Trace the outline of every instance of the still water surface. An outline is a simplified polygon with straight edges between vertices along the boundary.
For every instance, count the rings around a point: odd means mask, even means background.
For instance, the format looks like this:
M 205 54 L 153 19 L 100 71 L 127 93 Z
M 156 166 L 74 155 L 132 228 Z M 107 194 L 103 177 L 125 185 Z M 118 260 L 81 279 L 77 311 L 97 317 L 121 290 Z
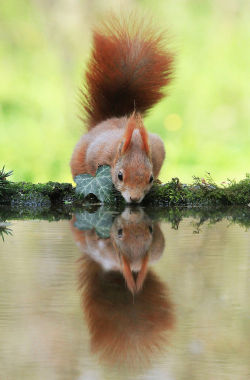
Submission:
M 83 380 L 121 379 L 170 380 L 250 379 L 250 235 L 244 227 L 223 220 L 213 225 L 206 223 L 198 231 L 193 218 L 183 218 L 177 231 L 163 221 L 151 220 L 142 209 L 136 211 L 127 209 L 121 215 L 109 216 L 94 229 L 85 229 L 90 220 L 77 213 L 71 221 L 12 221 L 12 235 L 5 235 L 5 240 L 0 242 L 0 338 L 0 380 L 19 379 L 71 379 Z

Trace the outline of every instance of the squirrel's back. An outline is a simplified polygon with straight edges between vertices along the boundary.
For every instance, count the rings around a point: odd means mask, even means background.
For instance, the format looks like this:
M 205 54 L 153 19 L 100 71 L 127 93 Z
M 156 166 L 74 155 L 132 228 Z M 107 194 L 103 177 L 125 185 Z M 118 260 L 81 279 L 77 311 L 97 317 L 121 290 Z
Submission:
M 89 129 L 100 122 L 109 118 L 129 115 L 135 110 L 143 115 L 149 109 L 164 96 L 162 89 L 171 79 L 172 73 L 173 55 L 165 48 L 165 41 L 161 33 L 154 30 L 150 24 L 145 22 L 134 15 L 124 18 L 120 18 L 110 15 L 99 28 L 95 29 L 93 35 L 93 45 L 91 57 L 87 67 L 85 82 L 81 101 L 87 117 L 87 124 Z

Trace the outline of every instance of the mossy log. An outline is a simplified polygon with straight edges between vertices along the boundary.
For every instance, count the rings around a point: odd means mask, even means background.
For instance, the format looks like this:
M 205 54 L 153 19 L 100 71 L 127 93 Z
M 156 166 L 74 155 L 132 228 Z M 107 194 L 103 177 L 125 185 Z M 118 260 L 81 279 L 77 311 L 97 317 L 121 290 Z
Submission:
M 216 185 L 210 178 L 206 180 L 195 178 L 194 183 L 190 185 L 186 185 L 181 183 L 178 178 L 173 178 L 172 181 L 165 184 L 155 183 L 150 192 L 142 202 L 142 206 L 186 206 L 190 207 L 197 206 L 215 206 L 238 205 L 250 205 L 250 176 L 247 175 L 245 179 L 238 182 L 230 181 L 221 186 Z M 23 208 L 28 207 L 49 208 L 55 205 L 70 205 L 77 206 L 88 203 L 98 203 L 97 198 L 90 196 L 83 198 L 76 193 L 75 188 L 71 184 L 63 183 L 49 182 L 45 184 L 36 184 L 21 182 L 12 182 L 5 179 L 0 180 L 0 204 Z M 112 201 L 112 205 L 121 205 L 124 201 L 117 191 L 113 188 Z

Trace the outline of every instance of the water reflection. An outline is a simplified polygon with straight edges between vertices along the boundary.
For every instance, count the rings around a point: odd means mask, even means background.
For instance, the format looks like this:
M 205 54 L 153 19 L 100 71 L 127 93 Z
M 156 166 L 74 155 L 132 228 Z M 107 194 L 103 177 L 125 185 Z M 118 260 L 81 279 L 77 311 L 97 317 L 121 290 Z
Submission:
M 164 352 L 167 346 L 167 332 L 174 327 L 174 315 L 173 308 L 166 285 L 159 278 L 149 267 L 151 263 L 159 259 L 163 253 L 165 242 L 159 223 L 152 221 L 142 208 L 133 209 L 128 207 L 120 214 L 115 216 L 109 226 L 108 236 L 104 238 L 100 236 L 100 229 L 88 226 L 80 221 L 89 221 L 91 217 L 80 215 L 73 217 L 71 224 L 74 238 L 83 255 L 79 261 L 79 285 L 84 313 L 90 333 L 92 352 L 96 354 L 101 361 L 111 365 L 137 367 L 150 365 L 159 354 Z M 105 218 L 110 220 L 110 214 Z
M 5 222 L 1 222 L 1 219 L 0 221 L 0 236 L 3 242 L 5 241 L 5 237 L 13 235 L 12 234 L 12 229 L 8 227 L 12 224 L 11 223 Z
M 80 229 L 78 243 L 83 252 L 79 251 L 73 239 L 76 229 L 67 220 L 55 222 L 32 220 L 11 220 L 11 225 L 1 225 L 12 229 L 12 237 L 4 233 L 4 241 L 0 238 L 0 333 L 1 337 L 0 356 L 0 379 L 20 379 L 104 380 L 148 380 L 171 379 L 178 380 L 201 379 L 246 380 L 250 378 L 250 304 L 249 300 L 250 282 L 250 235 L 247 229 L 247 211 L 234 210 L 233 218 L 214 210 L 212 216 L 204 208 L 199 217 L 188 209 L 182 215 L 175 209 L 133 210 L 131 216 L 98 209 L 95 213 L 75 214 L 74 222 Z M 142 225 L 147 237 L 143 243 L 152 247 L 154 239 L 150 240 L 149 220 L 155 234 L 158 225 L 164 236 L 164 250 L 158 250 L 158 260 L 148 260 L 146 276 L 141 290 L 133 293 L 129 290 L 118 254 L 111 251 L 111 259 L 102 260 L 97 241 L 112 246 L 112 226 L 117 234 L 120 227 L 126 230 L 126 219 L 134 218 L 133 232 L 139 230 L 141 216 L 144 221 Z M 92 245 L 97 250 L 91 250 L 93 257 L 83 251 Z M 116 269 L 112 269 L 115 257 L 117 261 Z M 156 219 L 159 215 L 162 219 L 161 224 Z M 195 233 L 198 222 L 199 233 Z M 131 270 L 133 277 L 139 276 Z M 231 223 L 235 220 L 242 224 Z

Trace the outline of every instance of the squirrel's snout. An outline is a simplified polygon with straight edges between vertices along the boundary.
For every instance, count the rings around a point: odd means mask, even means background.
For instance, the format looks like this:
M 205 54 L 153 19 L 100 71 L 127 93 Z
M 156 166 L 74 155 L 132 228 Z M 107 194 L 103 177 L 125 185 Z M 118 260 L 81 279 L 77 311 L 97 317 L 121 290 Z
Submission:
M 136 197 L 130 197 L 130 201 L 134 203 L 139 203 L 141 199 L 140 197 L 134 198 Z
M 137 194 L 132 193 L 128 190 L 124 191 L 123 190 L 122 195 L 123 197 L 127 203 L 137 203 L 137 204 L 141 202 L 143 200 L 144 196 L 144 194 L 140 194 L 136 193 Z

